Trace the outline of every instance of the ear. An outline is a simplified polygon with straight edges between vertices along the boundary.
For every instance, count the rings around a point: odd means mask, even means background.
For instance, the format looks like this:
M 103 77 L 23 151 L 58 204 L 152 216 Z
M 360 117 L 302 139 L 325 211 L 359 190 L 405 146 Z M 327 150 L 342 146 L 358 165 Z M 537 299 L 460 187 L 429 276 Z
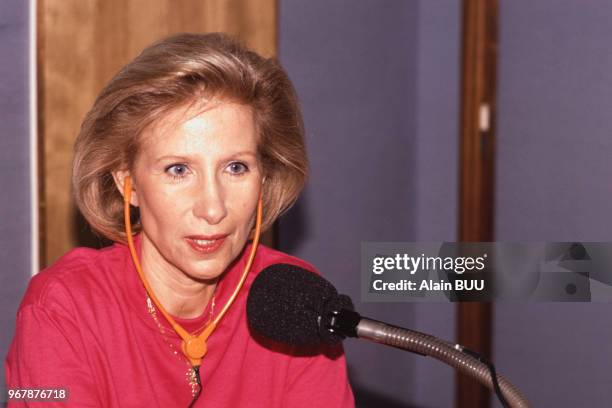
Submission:
M 115 183 L 121 195 L 125 197 L 125 190 L 126 178 L 130 178 L 131 183 L 130 200 L 130 204 L 134 206 L 138 207 L 138 196 L 134 184 L 134 180 L 129 171 L 127 170 L 120 170 L 112 173 Z

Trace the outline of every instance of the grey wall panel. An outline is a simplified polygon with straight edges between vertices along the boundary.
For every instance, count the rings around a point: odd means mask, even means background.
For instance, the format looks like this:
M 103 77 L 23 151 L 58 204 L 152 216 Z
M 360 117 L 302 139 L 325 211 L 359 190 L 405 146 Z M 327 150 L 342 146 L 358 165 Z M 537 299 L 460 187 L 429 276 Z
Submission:
M 281 222 L 279 235 L 282 249 L 312 262 L 343 292 L 359 300 L 360 243 L 369 240 L 404 240 L 414 236 L 415 220 L 412 214 L 415 204 L 415 130 L 416 62 L 416 6 L 406 1 L 388 1 L 383 8 L 378 1 L 317 1 L 313 2 L 283 1 L 281 5 L 280 56 L 297 88 L 303 106 L 311 168 L 310 183 L 297 208 Z M 351 378 L 361 406 L 376 406 L 402 404 L 411 401 L 414 394 L 414 357 L 397 351 L 349 340 L 346 344 Z M 414 309 L 410 304 L 359 304 L 360 312 L 413 327 Z
M 612 54 L 609 40 L 612 35 L 612 4 L 606 0 L 572 1 L 542 0 L 536 1 L 501 1 L 500 52 L 498 97 L 497 240 L 611 241 L 612 233 L 609 211 L 612 206 L 612 186 L 609 180 L 612 173 L 612 115 Z M 609 367 L 612 358 L 612 327 L 609 316 L 610 304 L 547 304 L 529 305 L 501 304 L 496 306 L 495 329 L 495 354 L 499 370 L 506 374 L 524 390 L 535 407 L 606 407 L 612 395 Z
M 457 1 L 431 2 L 403 1 L 312 1 L 282 0 L 280 4 L 280 57 L 296 86 L 304 111 L 312 173 L 307 189 L 297 205 L 280 223 L 280 248 L 314 263 L 340 290 L 359 302 L 360 243 L 364 241 L 405 241 L 425 239 L 456 239 L 456 170 L 458 48 L 457 37 L 459 20 Z M 452 405 L 453 372 L 433 361 L 379 346 L 350 340 L 345 342 L 351 378 L 361 407 L 408 406 L 431 407 Z M 357 303 L 358 310 L 363 314 L 404 326 L 429 331 L 446 338 L 454 335 L 454 308 L 450 305 L 418 305 L 407 303 Z
M 29 148 L 28 53 L 28 1 L 9 0 L 0 2 L 0 185 L 2 189 L 0 201 L 0 353 L 3 362 L 13 335 L 16 311 L 30 275 L 30 209 Z M 4 386 L 4 368 L 0 374 L 0 386 Z
M 417 163 L 415 176 L 416 192 L 416 211 L 412 212 L 416 222 L 415 241 L 455 241 L 457 237 L 458 192 L 459 100 L 460 82 L 461 2 L 457 0 L 419 1 L 418 30 L 418 59 L 416 113 L 416 157 Z M 454 407 L 454 371 L 440 362 L 427 358 L 420 358 L 415 361 L 416 373 L 414 378 L 416 401 L 421 407 Z M 415 328 L 447 340 L 455 340 L 455 305 L 448 303 L 434 304 L 414 304 Z

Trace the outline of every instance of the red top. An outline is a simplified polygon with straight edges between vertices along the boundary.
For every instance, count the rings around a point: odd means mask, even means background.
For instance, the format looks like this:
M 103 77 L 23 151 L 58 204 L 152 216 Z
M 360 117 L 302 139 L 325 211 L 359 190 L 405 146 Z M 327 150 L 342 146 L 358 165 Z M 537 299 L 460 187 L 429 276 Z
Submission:
M 51 267 L 32 278 L 17 315 L 16 332 L 5 363 L 7 388 L 45 387 L 65 387 L 69 389 L 68 405 L 82 407 L 187 407 L 192 400 L 191 388 L 185 375 L 189 367 L 179 350 L 180 339 L 172 330 L 161 313 L 157 310 L 157 319 L 164 328 L 165 336 L 147 309 L 146 295 L 125 245 L 117 244 L 101 250 L 80 248 L 72 250 Z M 303 350 L 253 338 L 248 329 L 246 314 L 246 297 L 255 276 L 264 268 L 274 263 L 289 263 L 311 270 L 315 269 L 304 261 L 260 245 L 244 287 L 208 341 L 208 352 L 201 365 L 203 391 L 195 407 L 354 407 L 354 401 L 347 378 L 345 360 L 341 346 Z M 219 312 L 231 294 L 243 270 L 250 245 L 230 268 L 217 285 L 215 314 Z M 198 330 L 210 317 L 209 305 L 200 318 L 175 320 L 189 331 Z

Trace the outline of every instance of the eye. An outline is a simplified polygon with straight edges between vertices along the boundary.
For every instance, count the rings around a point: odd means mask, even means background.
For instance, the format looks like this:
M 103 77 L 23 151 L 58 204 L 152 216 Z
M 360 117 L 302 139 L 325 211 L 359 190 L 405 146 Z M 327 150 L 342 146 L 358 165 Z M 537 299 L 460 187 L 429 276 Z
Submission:
M 166 166 L 165 172 L 174 178 L 181 178 L 185 176 L 188 172 L 188 168 L 187 165 L 183 164 L 174 164 L 167 167 Z
M 230 173 L 232 174 L 239 175 L 245 173 L 249 171 L 248 166 L 241 162 L 233 162 L 229 164 L 227 168 Z

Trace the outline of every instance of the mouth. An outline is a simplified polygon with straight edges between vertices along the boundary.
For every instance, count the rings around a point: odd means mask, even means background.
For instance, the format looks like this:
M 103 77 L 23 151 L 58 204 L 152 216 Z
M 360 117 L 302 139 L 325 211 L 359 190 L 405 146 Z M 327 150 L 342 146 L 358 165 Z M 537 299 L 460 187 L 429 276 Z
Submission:
M 209 254 L 214 252 L 218 250 L 223 244 L 228 234 L 218 234 L 220 235 L 206 236 L 189 236 L 185 238 L 187 242 L 196 252 L 204 254 Z

